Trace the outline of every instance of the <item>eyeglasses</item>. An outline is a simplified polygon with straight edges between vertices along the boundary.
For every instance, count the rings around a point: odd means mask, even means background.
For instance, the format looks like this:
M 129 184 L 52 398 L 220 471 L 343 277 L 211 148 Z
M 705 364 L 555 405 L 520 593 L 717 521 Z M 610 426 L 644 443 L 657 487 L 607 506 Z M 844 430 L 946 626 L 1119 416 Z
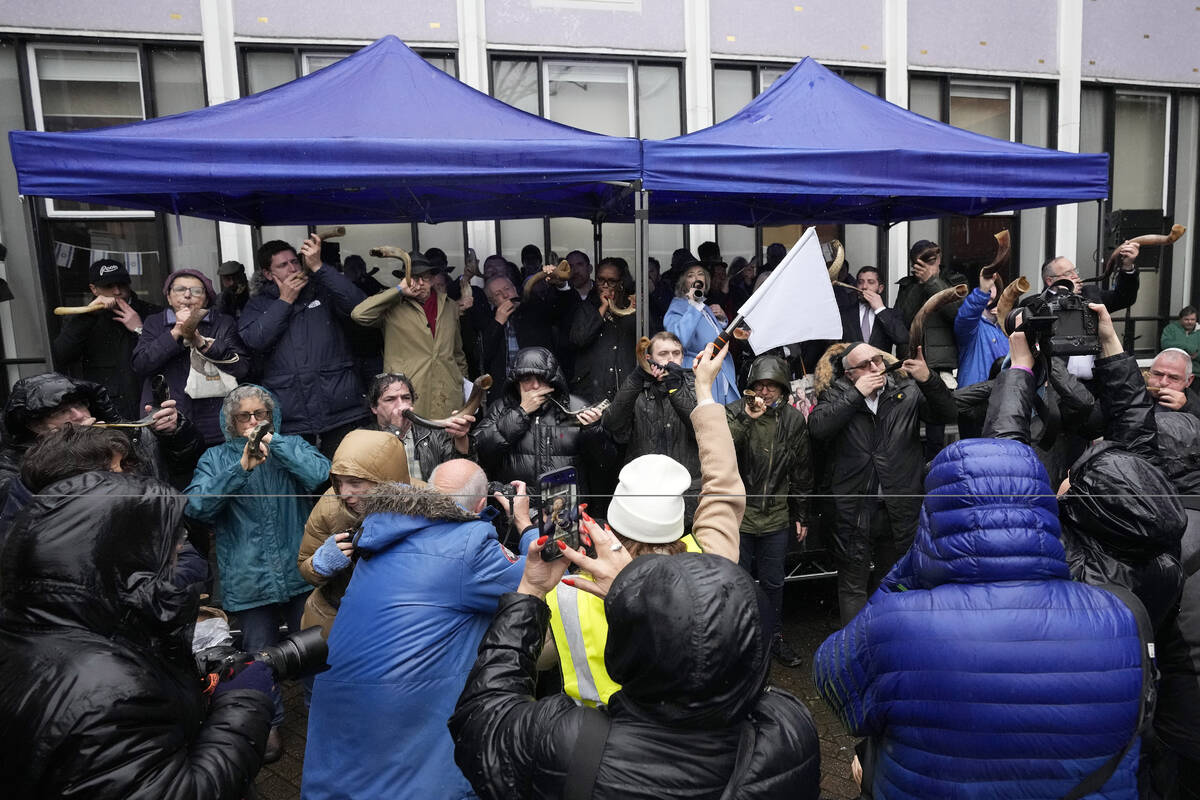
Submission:
M 1051 276 L 1052 279 L 1071 278 L 1078 278 L 1079 276 L 1077 269 L 1073 268 Z
M 620 285 L 621 281 L 619 278 L 614 279 L 612 278 L 597 278 L 595 281 L 596 284 L 602 286 L 616 286 Z
M 170 290 L 173 295 L 185 296 L 189 295 L 193 297 L 202 297 L 206 295 L 206 289 L 203 287 L 174 287 Z
M 883 355 L 877 355 L 858 364 L 858 365 L 847 367 L 847 369 L 864 369 L 871 365 L 874 365 L 880 367 L 884 366 L 886 362 Z
M 257 421 L 265 421 L 270 419 L 272 415 L 271 411 L 267 409 L 258 409 L 258 410 L 246 412 L 235 412 L 233 415 L 234 420 L 240 423 L 245 423 L 249 421 L 253 418 Z

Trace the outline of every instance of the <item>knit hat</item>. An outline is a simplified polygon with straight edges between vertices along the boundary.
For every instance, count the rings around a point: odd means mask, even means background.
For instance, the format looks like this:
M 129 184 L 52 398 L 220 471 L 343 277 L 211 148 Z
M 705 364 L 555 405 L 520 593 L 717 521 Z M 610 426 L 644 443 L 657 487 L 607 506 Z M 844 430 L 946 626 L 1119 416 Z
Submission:
M 163 286 L 163 293 L 164 297 L 169 297 L 172 284 L 178 277 L 190 277 L 198 279 L 202 284 L 206 292 L 207 298 L 206 306 L 211 306 L 214 302 L 217 296 L 211 281 L 206 275 L 198 270 L 189 268 L 177 270 L 169 274 L 165 280 Z
M 618 483 L 609 506 L 607 520 L 616 531 L 626 538 L 649 544 L 664 544 L 676 541 L 684 535 L 684 501 L 682 495 L 692 483 L 691 475 L 685 467 L 670 457 L 659 454 L 647 454 L 632 460 L 621 469 Z

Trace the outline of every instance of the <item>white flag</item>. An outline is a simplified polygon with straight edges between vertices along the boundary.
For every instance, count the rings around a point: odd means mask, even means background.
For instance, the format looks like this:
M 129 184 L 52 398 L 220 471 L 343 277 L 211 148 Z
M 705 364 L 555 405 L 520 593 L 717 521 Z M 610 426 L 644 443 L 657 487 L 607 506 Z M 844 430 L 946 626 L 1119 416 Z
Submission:
M 753 294 L 737 312 L 744 317 L 751 332 L 749 342 L 754 351 L 761 354 L 776 347 L 814 339 L 841 340 L 843 332 L 841 318 L 815 229 L 810 227 Z

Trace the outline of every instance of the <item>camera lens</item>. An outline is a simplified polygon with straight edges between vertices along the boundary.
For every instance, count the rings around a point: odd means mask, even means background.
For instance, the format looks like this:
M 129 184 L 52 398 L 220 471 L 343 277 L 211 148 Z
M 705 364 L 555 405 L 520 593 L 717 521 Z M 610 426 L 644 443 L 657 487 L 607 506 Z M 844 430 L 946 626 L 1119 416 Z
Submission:
M 270 666 L 278 680 L 291 680 L 322 671 L 326 666 L 328 648 L 319 626 L 313 626 L 283 639 L 276 645 L 264 648 L 254 657 Z

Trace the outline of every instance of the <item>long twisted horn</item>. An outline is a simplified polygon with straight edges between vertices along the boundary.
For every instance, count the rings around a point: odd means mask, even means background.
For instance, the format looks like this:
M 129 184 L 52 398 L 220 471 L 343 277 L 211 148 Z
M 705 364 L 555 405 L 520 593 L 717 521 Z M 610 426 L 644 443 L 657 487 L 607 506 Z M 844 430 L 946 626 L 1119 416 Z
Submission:
M 403 411 L 403 416 L 418 426 L 434 429 L 444 429 L 448 427 L 452 418 L 465 415 L 474 415 L 480 408 L 487 391 L 494 384 L 490 374 L 483 374 L 473 382 L 472 389 L 467 402 L 461 410 L 455 411 L 447 418 L 432 420 L 420 416 L 410 408 Z
M 1168 234 L 1144 234 L 1125 241 L 1124 243 L 1130 243 L 1142 246 L 1164 246 L 1172 244 L 1184 235 L 1187 230 L 1186 226 L 1178 224 L 1173 224 Z M 1117 249 L 1114 249 L 1107 260 L 1101 278 L 1105 284 L 1117 267 Z
M 547 273 L 543 270 L 530 277 L 526 282 L 524 287 L 523 294 L 524 299 L 529 299 L 536 284 L 546 279 Z M 570 277 L 571 266 L 565 259 L 560 261 L 553 271 L 554 276 L 558 279 L 565 281 Z
M 843 244 L 837 239 L 830 240 L 830 245 L 834 247 L 836 251 L 834 260 L 828 269 L 828 271 L 831 282 L 836 282 L 843 266 L 845 261 L 845 252 Z
M 909 351 L 910 357 L 916 354 L 916 348 L 922 344 L 926 318 L 945 305 L 965 297 L 968 291 L 967 286 L 959 284 L 940 291 L 930 297 L 916 314 L 910 327 L 909 338 Z
M 401 248 L 393 246 L 382 246 L 369 249 L 369 253 L 372 257 L 383 258 L 392 258 L 401 260 L 404 264 L 405 269 L 402 281 L 406 288 L 411 288 L 411 258 L 408 252 Z
M 996 308 L 997 322 L 1006 335 L 1012 334 L 1007 327 L 1007 319 L 1020 296 L 1032 287 L 1026 277 L 1020 276 L 1017 280 L 1007 286 L 999 297 Z

